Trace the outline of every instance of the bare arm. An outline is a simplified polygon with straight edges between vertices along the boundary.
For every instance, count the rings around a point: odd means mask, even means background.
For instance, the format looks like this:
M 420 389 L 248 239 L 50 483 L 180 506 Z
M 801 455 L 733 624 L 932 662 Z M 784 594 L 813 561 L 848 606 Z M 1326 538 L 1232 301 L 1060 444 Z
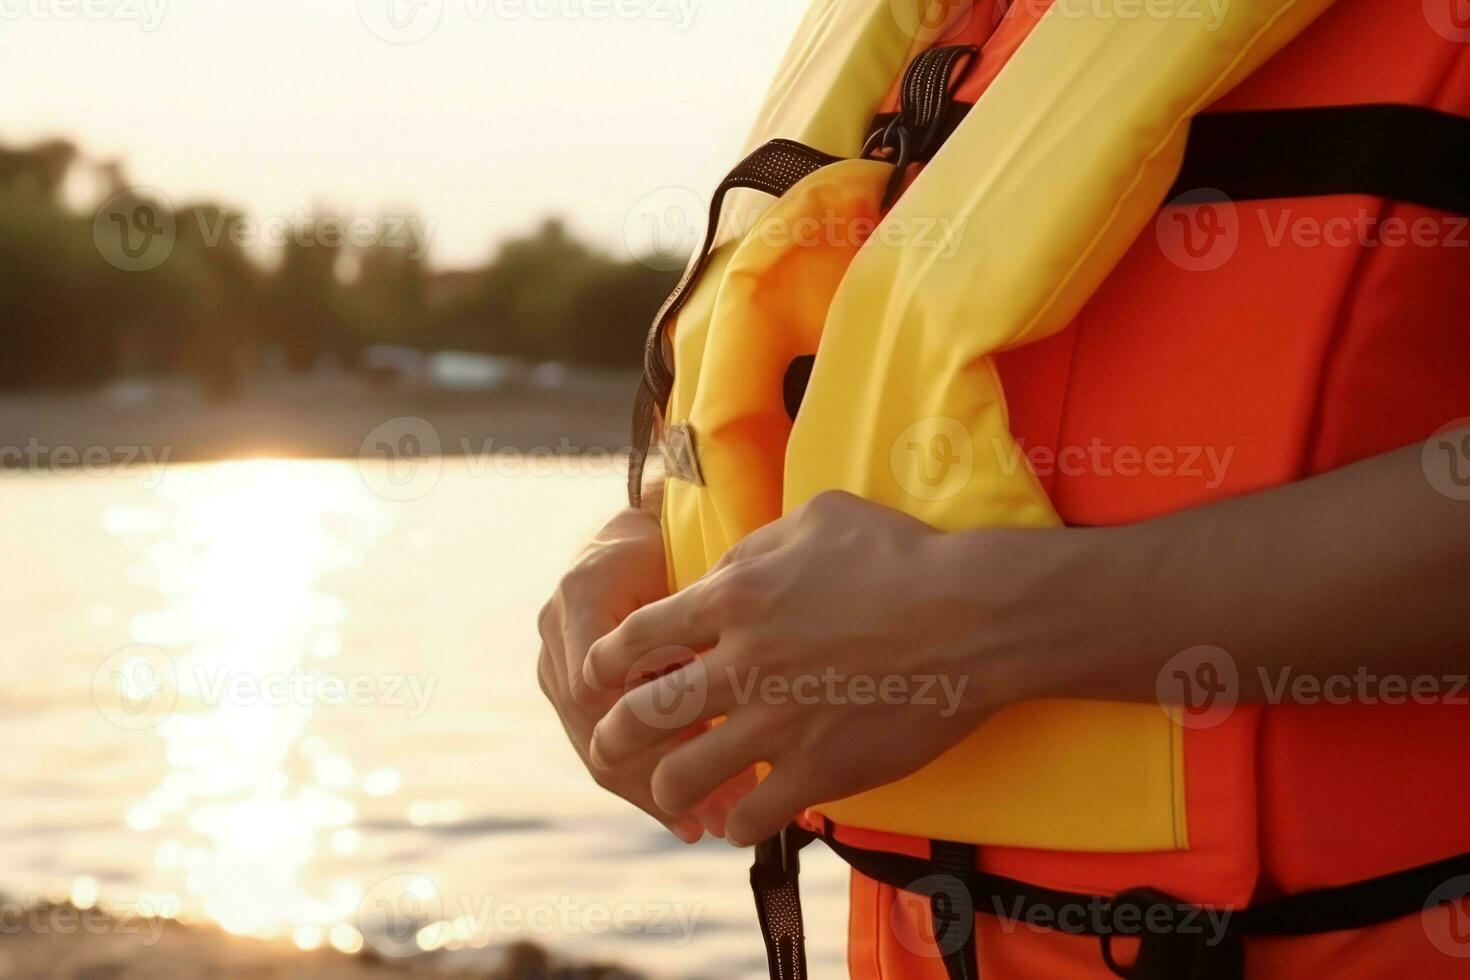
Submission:
M 1158 679 L 1177 654 L 1206 644 L 1224 649 L 1246 699 L 1264 698 L 1272 671 L 1284 668 L 1321 677 L 1359 671 L 1406 676 L 1465 669 L 1470 613 L 1470 502 L 1439 492 L 1454 460 L 1413 446 L 1308 481 L 1126 527 L 1037 531 L 991 530 L 942 535 L 913 518 L 846 494 L 829 493 L 747 537 L 708 575 L 676 595 L 641 608 L 590 648 L 583 677 L 591 689 L 623 691 L 630 666 L 654 649 L 686 648 L 685 666 L 624 693 L 598 725 L 588 751 L 599 767 L 617 772 L 678 734 L 647 722 L 657 707 L 696 692 L 700 719 L 726 717 L 726 723 L 665 751 L 651 775 L 652 796 L 668 814 L 688 813 L 728 778 L 759 760 L 772 764 L 771 775 L 730 811 L 729 836 L 747 844 L 772 834 L 804 807 L 886 784 L 930 762 L 1007 704 L 1046 696 L 1148 701 L 1158 696 Z M 766 690 L 821 690 L 835 669 L 846 679 L 932 678 L 961 695 L 955 704 L 861 700 L 848 697 L 770 698 Z M 1422 459 L 1437 459 L 1447 470 L 1428 474 Z M 1448 437 L 1461 448 L 1470 430 Z
M 1450 484 L 1454 459 L 1414 445 L 1302 482 L 1124 528 L 1078 532 L 1073 543 L 1073 593 L 1084 608 L 1068 621 L 1077 635 L 1051 637 L 1045 646 L 1058 669 L 1035 679 L 1040 691 L 1077 696 L 1125 699 L 1153 698 L 1159 669 L 1170 656 L 1200 644 L 1225 650 L 1238 666 L 1242 698 L 1259 701 L 1271 692 L 1264 679 L 1284 668 L 1316 677 L 1361 671 L 1377 675 L 1441 675 L 1470 667 L 1470 500 L 1454 499 L 1436 489 Z M 1446 436 L 1453 447 L 1465 445 L 1470 429 Z M 955 541 L 955 558 L 974 551 Z M 1426 474 L 1426 464 L 1444 467 L 1442 473 Z

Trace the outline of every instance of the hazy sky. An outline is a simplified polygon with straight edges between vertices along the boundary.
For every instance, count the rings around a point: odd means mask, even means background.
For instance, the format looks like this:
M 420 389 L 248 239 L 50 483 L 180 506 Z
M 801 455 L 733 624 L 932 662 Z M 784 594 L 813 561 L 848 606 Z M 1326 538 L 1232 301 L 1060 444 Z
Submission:
M 211 197 L 266 219 L 328 206 L 347 216 L 416 213 L 432 226 L 431 257 L 440 265 L 463 265 L 484 259 L 499 236 L 530 227 L 544 213 L 565 212 L 574 226 L 606 246 L 622 248 L 631 207 L 662 188 L 687 187 L 704 193 L 735 159 L 760 98 L 808 0 L 0 0 L 0 142 L 11 144 L 60 135 L 77 141 L 89 156 L 122 158 L 131 183 L 160 188 L 175 202 Z

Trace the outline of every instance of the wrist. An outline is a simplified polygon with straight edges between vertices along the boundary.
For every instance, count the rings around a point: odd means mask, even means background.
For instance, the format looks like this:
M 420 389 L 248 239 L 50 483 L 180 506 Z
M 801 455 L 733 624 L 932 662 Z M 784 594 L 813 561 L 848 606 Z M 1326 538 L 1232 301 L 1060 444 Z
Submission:
M 938 581 L 949 596 L 946 605 L 961 610 L 963 640 L 956 652 L 959 669 L 971 677 L 970 689 L 1001 705 L 1030 700 L 1058 698 L 1134 699 L 1151 695 L 1155 668 L 1148 668 L 1149 631 L 1156 623 L 1162 569 L 1151 555 L 1158 547 L 1157 536 L 1133 526 L 1113 528 L 1070 528 L 1046 530 L 996 529 L 943 535 L 933 544 Z

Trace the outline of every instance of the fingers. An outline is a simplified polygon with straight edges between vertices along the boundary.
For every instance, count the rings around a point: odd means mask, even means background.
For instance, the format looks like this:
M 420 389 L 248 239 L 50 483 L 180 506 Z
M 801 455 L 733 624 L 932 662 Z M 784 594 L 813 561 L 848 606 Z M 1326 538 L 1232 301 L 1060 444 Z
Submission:
M 767 778 L 735 805 L 727 817 L 726 837 L 729 842 L 738 846 L 752 845 L 773 836 L 794 819 L 807 807 L 821 802 L 820 793 L 808 770 L 790 760 L 777 759 Z
M 752 766 L 728 780 L 694 808 L 691 812 L 711 835 L 722 838 L 726 835 L 726 818 L 731 808 L 759 782 L 756 768 Z
M 696 613 L 702 597 L 701 583 L 696 583 L 680 593 L 643 607 L 630 615 L 615 629 L 592 644 L 584 662 L 584 682 L 593 690 L 624 690 L 635 671 L 642 676 L 657 672 L 648 668 L 645 658 L 666 663 L 691 656 L 693 650 L 714 645 L 718 632 Z
M 692 810 L 763 759 L 773 746 L 759 737 L 759 730 L 747 714 L 734 717 L 668 752 L 654 769 L 651 782 L 652 795 L 660 807 L 670 813 L 681 814 Z
M 592 603 L 582 603 L 567 610 L 561 630 L 563 646 L 564 671 L 568 679 L 569 693 L 582 707 L 591 708 L 608 700 L 608 692 L 588 686 L 584 677 L 584 666 L 588 652 L 596 640 L 612 631 L 618 625 L 616 619 L 604 609 Z
M 598 724 L 592 735 L 591 757 L 600 765 L 617 766 L 641 752 L 665 742 L 674 735 L 727 713 L 735 701 L 727 672 L 721 669 L 722 659 L 713 652 L 627 691 Z

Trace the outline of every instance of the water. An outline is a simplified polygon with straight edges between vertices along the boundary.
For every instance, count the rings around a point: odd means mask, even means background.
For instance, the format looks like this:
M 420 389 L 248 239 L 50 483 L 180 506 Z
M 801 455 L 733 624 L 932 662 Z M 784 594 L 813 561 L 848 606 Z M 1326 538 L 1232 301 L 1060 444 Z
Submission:
M 0 659 L 0 769 L 8 805 L 0 813 L 0 888 L 14 898 L 63 897 L 217 923 L 231 932 L 304 946 L 372 947 L 388 955 L 442 945 L 465 959 L 520 937 L 573 956 L 603 958 L 672 977 L 764 976 L 746 881 L 747 855 L 714 840 L 689 849 L 589 781 L 535 684 L 535 613 L 575 550 L 619 501 L 623 476 L 609 468 L 546 460 L 528 472 L 450 460 L 427 484 L 353 462 L 245 461 L 106 474 L 0 474 L 7 537 L 0 559 L 0 611 L 6 655 Z M 816 974 L 840 973 L 847 885 L 835 862 L 814 855 L 803 872 Z

